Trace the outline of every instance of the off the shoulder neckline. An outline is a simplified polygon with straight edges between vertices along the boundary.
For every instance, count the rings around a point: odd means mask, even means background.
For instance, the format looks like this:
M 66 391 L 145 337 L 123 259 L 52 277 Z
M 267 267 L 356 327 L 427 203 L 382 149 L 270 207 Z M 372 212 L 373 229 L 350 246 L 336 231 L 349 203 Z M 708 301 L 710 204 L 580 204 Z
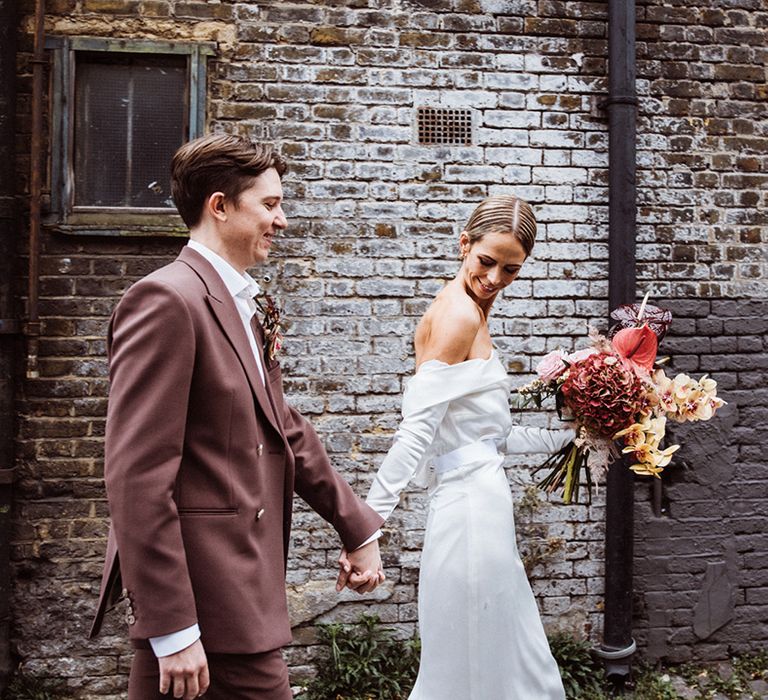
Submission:
M 472 358 L 457 363 L 451 364 L 435 359 L 428 360 L 422 363 L 416 371 L 416 373 L 420 372 L 425 367 L 431 364 L 447 367 L 456 367 L 470 363 L 479 362 L 485 363 L 493 360 L 496 355 L 496 348 L 493 346 L 489 358 Z

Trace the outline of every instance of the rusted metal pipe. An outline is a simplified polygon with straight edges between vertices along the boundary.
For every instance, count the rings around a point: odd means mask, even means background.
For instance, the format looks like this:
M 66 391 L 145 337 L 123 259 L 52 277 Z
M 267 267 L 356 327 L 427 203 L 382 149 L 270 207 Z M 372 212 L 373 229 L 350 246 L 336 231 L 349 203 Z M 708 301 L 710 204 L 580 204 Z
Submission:
M 43 146 L 43 102 L 44 70 L 47 63 L 44 47 L 44 26 L 45 0 L 35 0 L 34 52 L 32 62 L 33 77 L 32 88 L 32 124 L 30 162 L 29 252 L 27 318 L 25 333 L 27 337 L 27 364 L 26 373 L 28 378 L 35 378 L 39 376 L 38 363 L 38 355 L 40 328 L 38 308 L 39 296 L 39 273 L 41 218 L 42 176 L 44 170 L 42 158 Z
M 4 691 L 9 682 L 13 669 L 10 646 L 11 614 L 11 580 L 10 549 L 13 527 L 12 510 L 15 451 L 15 383 L 17 375 L 17 363 L 21 351 L 20 328 L 16 314 L 14 291 L 18 239 L 17 176 L 15 165 L 16 64 L 17 4 L 15 0 L 0 0 L 0 694 Z

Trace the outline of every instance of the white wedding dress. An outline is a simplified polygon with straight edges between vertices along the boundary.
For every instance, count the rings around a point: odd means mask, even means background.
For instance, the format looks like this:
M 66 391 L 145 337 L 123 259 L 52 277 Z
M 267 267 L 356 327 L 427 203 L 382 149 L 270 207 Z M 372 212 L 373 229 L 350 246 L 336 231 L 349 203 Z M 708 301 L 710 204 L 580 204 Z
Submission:
M 558 668 L 551 654 L 535 602 L 516 545 L 512 500 L 501 453 L 555 452 L 573 438 L 573 430 L 553 431 L 512 426 L 508 400 L 510 388 L 506 372 L 494 349 L 489 359 L 474 359 L 450 366 L 435 359 L 424 363 L 409 381 L 402 402 L 403 418 L 393 443 L 371 486 L 367 501 L 385 520 L 397 505 L 401 492 L 411 480 L 429 487 L 430 501 L 420 571 L 418 609 L 422 650 L 418 679 L 408 700 L 564 700 L 565 696 Z

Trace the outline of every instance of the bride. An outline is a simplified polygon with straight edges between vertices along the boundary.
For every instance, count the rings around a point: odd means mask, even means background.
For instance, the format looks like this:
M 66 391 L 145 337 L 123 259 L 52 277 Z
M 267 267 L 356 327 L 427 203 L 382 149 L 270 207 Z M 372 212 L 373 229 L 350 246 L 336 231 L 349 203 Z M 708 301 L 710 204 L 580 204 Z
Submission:
M 367 501 L 386 520 L 399 502 L 399 496 L 410 481 L 429 488 L 429 508 L 420 570 L 418 608 L 422 651 L 418 678 L 409 700 L 564 700 L 565 694 L 516 545 L 512 498 L 503 466 L 503 454 L 555 453 L 575 436 L 572 430 L 553 431 L 512 425 L 509 407 L 509 379 L 489 333 L 488 316 L 499 292 L 515 280 L 534 245 L 536 223 L 529 204 L 513 196 L 488 197 L 475 209 L 459 239 L 461 266 L 457 274 L 436 297 L 418 325 L 415 336 L 416 372 L 407 384 L 402 403 L 403 417 L 391 447 L 371 486 Z

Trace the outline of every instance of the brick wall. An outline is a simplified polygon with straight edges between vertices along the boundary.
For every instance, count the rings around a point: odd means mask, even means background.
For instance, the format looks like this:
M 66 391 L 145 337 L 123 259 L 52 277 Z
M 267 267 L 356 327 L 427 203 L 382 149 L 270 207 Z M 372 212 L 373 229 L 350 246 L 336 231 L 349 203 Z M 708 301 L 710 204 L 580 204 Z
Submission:
M 428 301 L 456 269 L 456 238 L 471 209 L 487 194 L 515 192 L 535 204 L 540 224 L 539 242 L 522 276 L 497 304 L 491 329 L 516 381 L 527 382 L 538 355 L 556 347 L 572 348 L 607 316 L 607 123 L 597 104 L 606 91 L 605 3 L 510 0 L 348 0 L 344 2 L 130 2 L 126 0 L 62 0 L 48 3 L 49 33 L 217 41 L 220 50 L 210 65 L 210 128 L 276 141 L 293 165 L 285 181 L 290 228 L 277 245 L 269 286 L 281 296 L 291 321 L 285 362 L 287 392 L 321 431 L 334 463 L 362 496 L 388 446 L 397 421 L 403 382 L 413 369 L 411 334 Z M 764 216 L 765 125 L 756 120 L 765 102 L 765 14 L 756 1 L 664 7 L 660 1 L 639 3 L 639 288 L 667 298 L 680 317 L 666 346 L 677 369 L 716 374 L 733 408 L 713 431 L 697 426 L 690 443 L 714 432 L 740 461 L 734 474 L 714 485 L 697 484 L 696 472 L 675 471 L 666 492 L 672 515 L 652 522 L 643 484 L 638 488 L 637 639 L 654 656 L 721 658 L 729 646 L 745 649 L 765 631 L 765 560 L 760 558 L 760 534 L 747 513 L 747 495 L 766 492 L 755 440 L 766 397 L 754 390 L 765 375 L 763 307 L 729 298 L 765 297 Z M 116 614 L 97 643 L 84 640 L 98 585 L 108 517 L 102 484 L 102 437 L 107 388 L 103 337 L 109 313 L 126 286 L 172 258 L 182 241 L 79 238 L 50 233 L 45 237 L 41 284 L 43 331 L 40 379 L 25 382 L 21 398 L 16 510 L 14 643 L 29 672 L 67 677 L 82 697 L 121 697 L 130 655 Z M 332 590 L 336 537 L 315 515 L 298 503 L 288 581 L 296 640 L 287 655 L 297 680 L 306 673 L 314 651 L 316 621 L 352 619 L 370 609 L 409 635 L 416 620 L 415 591 L 425 512 L 423 494 L 410 491 L 388 526 L 384 549 L 389 583 L 364 601 L 346 594 L 340 607 Z M 590 507 L 529 508 L 520 512 L 523 549 L 533 554 L 562 537 L 566 542 L 533 569 L 533 582 L 546 622 L 598 640 L 601 628 L 603 492 Z M 414 141 L 413 114 L 420 105 L 470 108 L 476 122 L 473 144 L 465 147 L 418 146 Z M 734 596 L 734 620 L 703 642 L 691 632 L 708 562 L 726 561 Z M 28 150 L 29 1 L 21 32 L 20 151 Z M 524 498 L 529 465 L 510 464 L 510 480 L 517 497 Z M 694 535 L 698 520 L 721 533 L 703 551 Z M 728 364 L 731 351 L 753 358 L 749 370 Z M 711 518 L 710 498 L 721 499 L 729 520 Z M 550 416 L 531 411 L 520 422 L 546 426 Z
M 768 413 L 768 354 L 768 300 L 712 299 L 667 300 L 677 319 L 661 350 L 673 356 L 669 373 L 710 374 L 718 379 L 721 394 L 728 402 L 717 419 L 708 425 L 686 424 L 670 428 L 673 441 L 683 443 L 675 459 L 676 467 L 665 478 L 661 496 L 662 514 L 653 515 L 651 487 L 647 483 L 636 491 L 636 637 L 648 656 L 682 662 L 694 659 L 715 659 L 766 647 L 768 637 L 765 507 L 768 475 L 763 456 L 761 425 Z
M 768 128 L 766 121 L 766 7 L 756 2 L 714 3 L 642 3 L 638 18 L 638 86 L 641 97 L 638 157 L 639 171 L 638 290 L 667 298 L 676 320 L 660 351 L 672 355 L 670 373 L 712 374 L 729 404 L 713 423 L 677 427 L 671 432 L 684 444 L 664 485 L 664 515 L 654 517 L 646 485 L 636 491 L 636 637 L 648 657 L 680 661 L 723 658 L 730 653 L 765 647 L 768 628 L 766 559 L 763 555 L 768 474 L 762 462 L 759 436 L 766 413 L 768 365 L 766 330 L 768 290 L 766 256 Z

